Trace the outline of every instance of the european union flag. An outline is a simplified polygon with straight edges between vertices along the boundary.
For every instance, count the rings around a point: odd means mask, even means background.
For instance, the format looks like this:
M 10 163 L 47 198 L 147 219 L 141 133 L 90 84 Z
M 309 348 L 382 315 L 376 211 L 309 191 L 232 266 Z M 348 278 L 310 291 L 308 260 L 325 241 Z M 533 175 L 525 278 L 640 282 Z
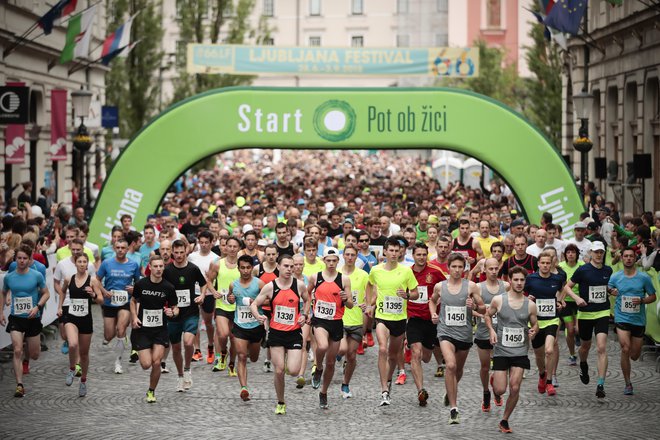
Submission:
M 545 25 L 561 32 L 565 32 L 574 35 L 578 33 L 580 23 L 584 15 L 587 8 L 588 0 L 558 0 L 545 19 Z

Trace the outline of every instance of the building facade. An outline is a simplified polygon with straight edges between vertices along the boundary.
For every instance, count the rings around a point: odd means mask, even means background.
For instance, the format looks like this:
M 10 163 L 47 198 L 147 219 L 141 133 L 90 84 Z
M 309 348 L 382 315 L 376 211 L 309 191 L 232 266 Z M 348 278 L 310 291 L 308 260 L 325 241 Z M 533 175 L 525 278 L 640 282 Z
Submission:
M 607 199 L 616 201 L 621 212 L 640 214 L 641 210 L 660 210 L 660 82 L 660 13 L 657 7 L 650 7 L 641 2 L 627 1 L 617 8 L 604 1 L 590 2 L 587 12 L 588 56 L 585 52 L 585 43 L 576 37 L 569 40 L 568 75 L 564 75 L 563 98 L 563 152 L 572 156 L 572 163 L 577 176 L 580 165 L 580 155 L 574 151 L 572 143 L 577 134 L 580 123 L 575 119 L 572 97 L 585 87 L 595 97 L 588 125 L 593 147 L 588 155 L 589 179 Z M 650 154 L 652 177 L 645 179 L 630 179 L 629 169 L 637 154 Z M 600 173 L 596 176 L 596 158 L 604 159 L 609 171 L 609 176 Z M 641 156 L 643 162 L 648 162 L 648 156 Z
M 69 73 L 74 66 L 83 67 L 74 63 L 60 64 L 58 59 L 65 44 L 66 23 L 54 26 L 52 34 L 44 35 L 39 27 L 29 35 L 26 42 L 7 54 L 3 53 L 52 6 L 53 2 L 35 2 L 31 0 L 7 0 L 0 3 L 0 84 L 22 82 L 29 90 L 29 122 L 26 126 L 26 152 L 24 164 L 11 164 L 5 162 L 5 126 L 0 127 L 0 142 L 3 146 L 0 162 L 0 188 L 3 201 L 7 201 L 22 192 L 21 183 L 32 181 L 32 199 L 36 200 L 42 187 L 50 188 L 56 201 L 71 204 L 74 198 L 74 188 L 81 189 L 83 181 L 82 160 L 87 166 L 90 185 L 94 183 L 97 176 L 105 176 L 104 133 L 100 126 L 100 103 L 104 101 L 106 68 L 97 64 Z M 70 135 L 67 140 L 66 161 L 51 161 L 51 91 L 57 89 L 67 90 L 67 129 L 71 134 L 80 122 L 79 117 L 74 121 L 71 93 L 82 86 L 93 93 L 92 104 L 88 117 L 85 121 L 94 142 L 90 151 L 83 159 L 73 148 Z M 93 31 L 90 48 L 99 47 L 105 36 L 105 9 L 99 6 L 92 27 Z M 77 12 L 97 2 L 91 1 L 78 1 Z

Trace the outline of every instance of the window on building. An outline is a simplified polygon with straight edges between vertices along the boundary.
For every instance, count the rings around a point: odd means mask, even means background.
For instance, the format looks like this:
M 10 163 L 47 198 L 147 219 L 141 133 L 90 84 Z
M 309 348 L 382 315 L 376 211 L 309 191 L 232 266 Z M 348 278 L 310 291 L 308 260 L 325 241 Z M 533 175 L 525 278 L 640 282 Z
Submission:
M 501 13 L 502 9 L 501 0 L 486 0 L 486 9 L 487 7 L 486 15 L 487 23 L 487 28 L 496 29 L 500 29 L 502 26 L 502 20 Z
M 448 0 L 436 0 L 436 8 L 437 12 L 448 12 Z
M 319 36 L 310 36 L 309 39 L 309 46 L 312 47 L 316 47 L 321 46 L 321 37 Z
M 271 37 L 265 37 L 263 41 L 263 45 L 268 46 L 274 46 L 274 39 Z
M 352 0 L 351 13 L 354 15 L 362 15 L 364 12 L 364 5 L 363 0 Z
M 447 47 L 448 45 L 448 35 L 445 33 L 439 33 L 435 34 L 435 45 L 438 47 Z
M 410 39 L 409 35 L 397 35 L 396 44 L 397 47 L 409 47 L 410 43 Z
M 263 10 L 262 15 L 269 17 L 273 17 L 274 15 L 274 0 L 263 0 Z
M 397 13 L 400 14 L 407 14 L 409 11 L 409 5 L 408 0 L 397 0 Z
M 351 47 L 363 47 L 364 45 L 364 37 L 362 36 L 352 36 L 351 39 Z
M 321 0 L 309 0 L 309 15 L 312 16 L 320 16 L 321 14 Z

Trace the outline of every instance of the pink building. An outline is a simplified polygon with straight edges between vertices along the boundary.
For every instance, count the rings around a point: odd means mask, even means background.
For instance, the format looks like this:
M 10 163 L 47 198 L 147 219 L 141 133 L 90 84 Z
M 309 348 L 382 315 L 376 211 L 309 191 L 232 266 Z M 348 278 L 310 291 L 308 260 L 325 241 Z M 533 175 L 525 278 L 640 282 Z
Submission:
M 534 0 L 449 0 L 449 15 L 448 19 L 449 27 L 449 46 L 464 46 L 471 45 L 476 39 L 482 39 L 492 46 L 502 47 L 506 52 L 506 59 L 508 64 L 517 64 L 519 74 L 525 77 L 530 75 L 525 58 L 524 46 L 531 46 L 532 42 L 528 35 L 534 16 L 526 9 L 530 9 Z

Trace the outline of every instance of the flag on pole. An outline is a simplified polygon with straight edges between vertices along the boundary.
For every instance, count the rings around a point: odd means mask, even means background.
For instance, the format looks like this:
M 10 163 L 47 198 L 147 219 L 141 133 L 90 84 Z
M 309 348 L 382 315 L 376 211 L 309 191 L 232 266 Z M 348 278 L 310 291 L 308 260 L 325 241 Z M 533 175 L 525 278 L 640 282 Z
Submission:
M 66 39 L 66 43 L 60 58 L 60 63 L 64 64 L 76 58 L 85 57 L 89 56 L 89 47 L 92 31 L 92 24 L 94 20 L 96 11 L 96 5 L 95 5 L 70 19 L 68 23 Z
M 49 35 L 52 31 L 55 20 L 59 19 L 75 11 L 77 4 L 77 0 L 59 0 L 55 5 L 38 20 L 39 26 L 44 30 L 44 34 Z
M 130 46 L 130 38 L 132 24 L 133 20 L 137 14 L 132 15 L 128 21 L 123 24 L 105 39 L 103 46 L 101 55 L 103 64 L 106 65 L 115 57 L 121 53 L 124 49 Z
M 21 124 L 8 124 L 5 129 L 5 164 L 24 164 L 25 162 L 26 151 L 25 130 L 25 125 Z
M 52 161 L 61 161 L 67 159 L 66 143 L 67 131 L 66 127 L 67 109 L 67 90 L 57 89 L 51 90 L 51 143 L 50 152 Z
M 577 35 L 580 24 L 587 8 L 588 0 L 558 0 L 544 21 L 546 25 L 561 32 Z

